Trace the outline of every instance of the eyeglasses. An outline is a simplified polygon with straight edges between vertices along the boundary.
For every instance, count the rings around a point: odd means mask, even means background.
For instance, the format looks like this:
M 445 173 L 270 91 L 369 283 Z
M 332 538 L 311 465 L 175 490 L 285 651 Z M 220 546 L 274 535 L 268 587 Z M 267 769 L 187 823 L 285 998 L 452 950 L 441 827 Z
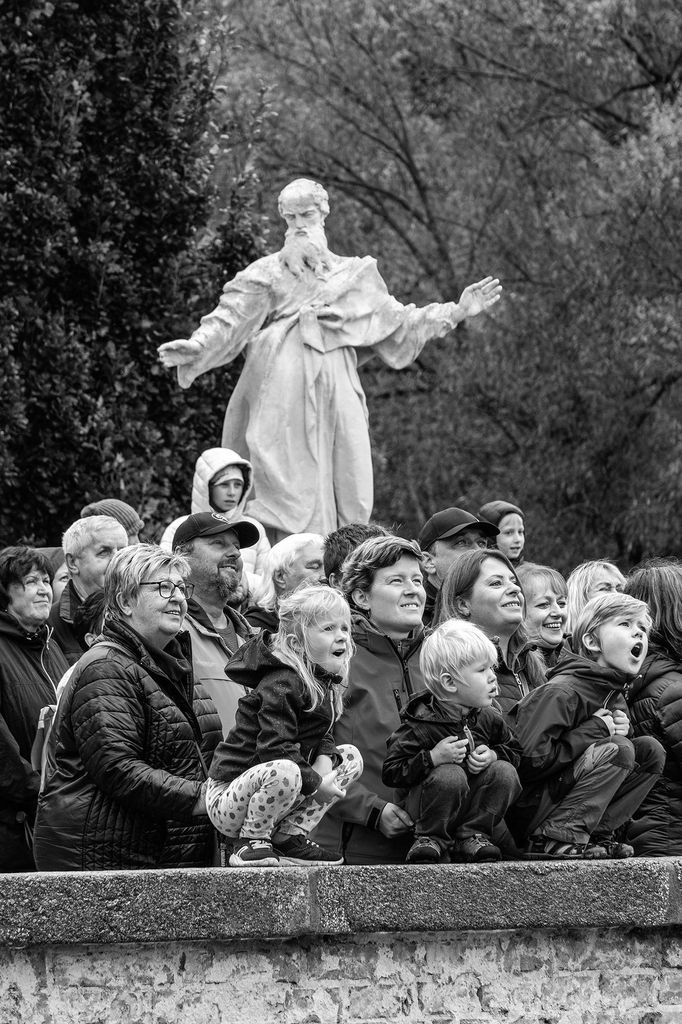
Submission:
M 188 600 L 192 597 L 195 588 L 193 584 L 189 583 L 175 583 L 169 579 L 149 582 L 139 584 L 142 586 L 157 586 L 160 597 L 164 599 L 170 599 L 174 594 L 177 589 L 182 597 Z

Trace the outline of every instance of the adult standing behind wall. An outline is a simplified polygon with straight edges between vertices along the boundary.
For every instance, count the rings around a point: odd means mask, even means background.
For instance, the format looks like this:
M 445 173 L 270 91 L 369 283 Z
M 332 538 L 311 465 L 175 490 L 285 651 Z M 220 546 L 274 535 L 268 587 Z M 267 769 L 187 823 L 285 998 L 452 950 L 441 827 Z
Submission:
M 487 309 L 500 299 L 501 287 L 491 276 L 465 289 L 458 303 L 431 304 L 421 309 L 403 305 L 390 295 L 372 257 L 339 257 L 329 251 L 323 225 L 329 210 L 328 195 L 320 184 L 301 178 L 287 185 L 279 197 L 279 212 L 288 224 L 283 250 L 258 260 L 225 285 L 219 304 L 188 340 L 174 340 L 158 348 L 163 365 L 178 368 L 178 384 L 187 389 L 200 374 L 232 361 L 246 346 L 246 361 L 226 412 L 222 444 L 242 453 L 253 465 L 256 495 L 247 510 L 268 528 L 286 534 L 308 532 L 326 534 L 351 521 L 367 522 L 373 506 L 373 481 L 366 406 L 356 366 L 377 353 L 391 368 L 404 368 L 416 358 L 429 338 L 442 336 L 463 320 Z
M 40 782 L 40 773 L 33 767 L 31 754 L 42 706 L 55 704 L 57 685 L 68 664 L 57 644 L 51 640 L 52 631 L 46 624 L 50 613 L 52 568 L 46 556 L 34 548 L 18 546 L 4 549 L 0 557 L 0 871 L 21 871 L 34 869 L 33 858 L 25 838 L 25 822 L 32 826 Z

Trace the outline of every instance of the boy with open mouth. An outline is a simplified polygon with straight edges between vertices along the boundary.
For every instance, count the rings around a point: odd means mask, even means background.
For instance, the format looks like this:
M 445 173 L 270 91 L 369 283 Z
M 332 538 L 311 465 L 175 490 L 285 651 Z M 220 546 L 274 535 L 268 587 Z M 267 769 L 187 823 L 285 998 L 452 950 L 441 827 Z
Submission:
M 511 827 L 529 859 L 595 859 L 633 856 L 633 847 L 618 840 L 618 830 L 631 818 L 662 772 L 666 754 L 661 744 L 651 736 L 632 737 L 624 693 L 641 668 L 647 652 L 651 618 L 646 604 L 627 595 L 612 592 L 590 600 L 576 623 L 568 650 L 549 673 L 547 684 L 536 689 L 520 702 L 516 711 L 516 730 L 523 752 L 519 773 L 525 790 L 513 811 Z

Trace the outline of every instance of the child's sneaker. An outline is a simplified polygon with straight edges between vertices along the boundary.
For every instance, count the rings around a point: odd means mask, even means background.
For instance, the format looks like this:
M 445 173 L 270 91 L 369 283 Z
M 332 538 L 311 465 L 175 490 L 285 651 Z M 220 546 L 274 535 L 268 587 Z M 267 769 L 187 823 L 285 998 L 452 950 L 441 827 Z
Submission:
M 343 858 L 323 848 L 306 836 L 296 833 L 274 841 L 273 845 L 276 853 L 279 857 L 279 863 L 285 865 L 314 865 L 335 866 L 343 864 Z
M 502 858 L 499 848 L 493 844 L 489 838 L 479 832 L 461 839 L 457 839 L 454 845 L 454 849 L 457 859 L 470 863 L 497 862 Z
M 273 867 L 279 865 L 279 856 L 273 849 L 272 845 L 268 840 L 239 838 L 235 840 L 233 850 L 229 858 L 229 864 L 233 867 Z
M 597 836 L 596 834 L 591 837 L 590 845 L 594 844 L 605 850 L 604 857 L 612 859 L 624 859 L 634 857 L 634 847 L 624 842 L 619 841 L 614 833 Z
M 605 849 L 596 843 L 590 842 L 583 844 L 567 842 L 550 838 L 540 834 L 530 836 L 523 851 L 524 859 L 549 860 L 568 860 L 603 859 L 607 856 Z
M 440 844 L 434 839 L 428 836 L 418 836 L 414 841 L 406 856 L 406 863 L 438 863 L 441 859 L 442 850 Z

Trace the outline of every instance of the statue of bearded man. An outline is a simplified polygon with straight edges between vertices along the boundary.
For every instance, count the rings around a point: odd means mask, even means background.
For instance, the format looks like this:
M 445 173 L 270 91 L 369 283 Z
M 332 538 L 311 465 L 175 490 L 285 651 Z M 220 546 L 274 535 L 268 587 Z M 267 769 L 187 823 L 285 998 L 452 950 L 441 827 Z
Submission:
M 442 336 L 465 318 L 477 315 L 498 301 L 502 287 L 491 276 L 466 288 L 457 303 L 431 304 L 423 308 L 402 304 L 390 295 L 372 257 L 340 257 L 330 252 L 323 227 L 329 208 L 327 191 L 317 182 L 299 178 L 285 187 L 279 197 L 279 211 L 288 226 L 283 249 L 258 260 L 225 285 L 218 306 L 204 318 L 189 340 L 174 340 L 158 347 L 160 360 L 166 367 L 176 367 L 180 386 L 187 389 L 200 374 L 230 362 L 246 347 L 245 365 L 226 409 L 222 445 L 238 452 L 252 463 L 255 495 L 246 511 L 266 526 L 272 539 L 303 531 L 325 535 L 348 522 L 368 522 L 373 506 L 373 479 L 366 403 L 356 367 L 377 354 L 392 368 L 402 369 L 415 359 L 429 339 Z

